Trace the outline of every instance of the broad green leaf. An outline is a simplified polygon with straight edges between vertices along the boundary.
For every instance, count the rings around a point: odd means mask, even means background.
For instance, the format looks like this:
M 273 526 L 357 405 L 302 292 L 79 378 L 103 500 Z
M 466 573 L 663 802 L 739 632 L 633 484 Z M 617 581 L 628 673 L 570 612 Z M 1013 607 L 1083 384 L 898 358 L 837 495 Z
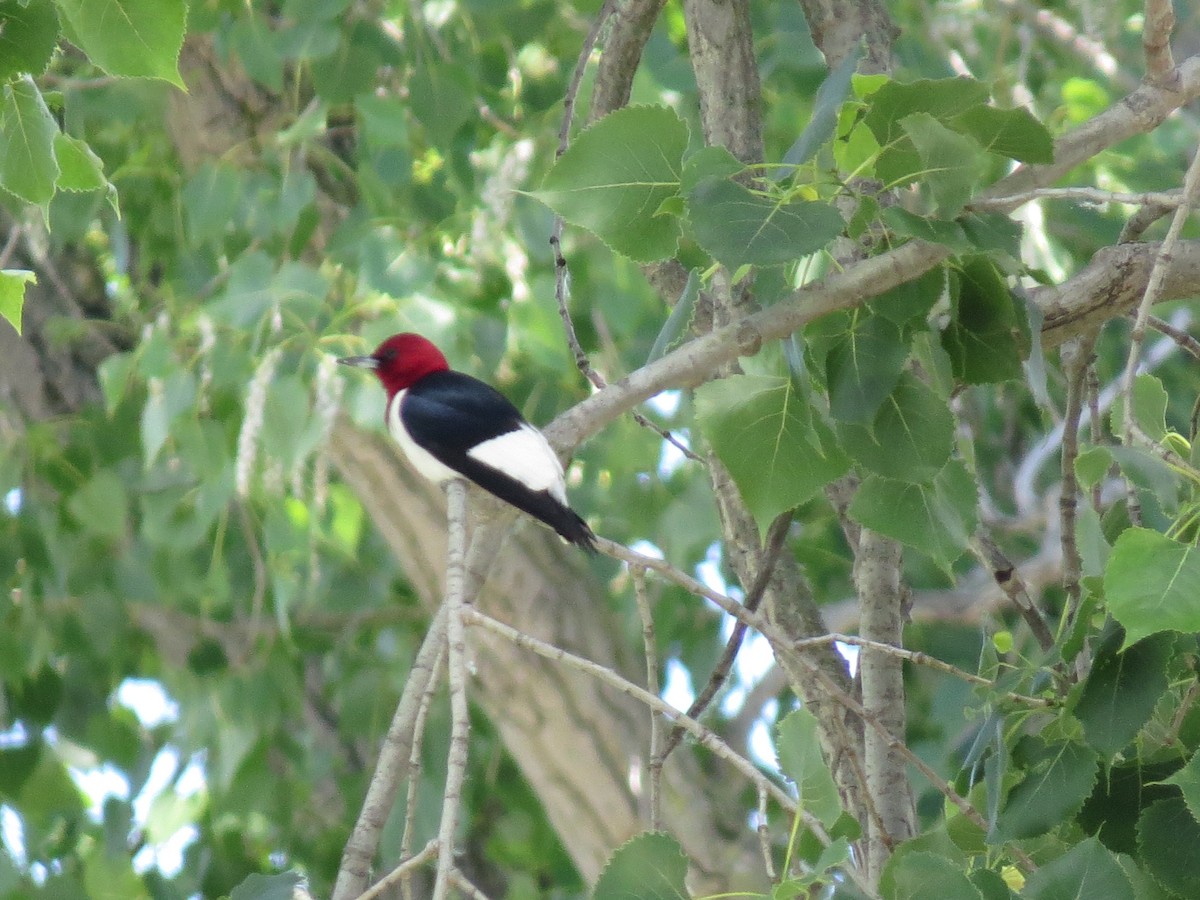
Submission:
M 724 179 L 710 179 L 699 184 L 687 196 L 688 214 L 697 242 L 716 259 L 732 271 L 744 265 L 784 265 L 823 248 L 845 229 L 845 221 L 830 204 L 807 201 L 785 203 L 756 194 L 740 184 Z
M 960 216 L 957 220 L 970 243 L 977 249 L 986 253 L 1001 254 L 1013 260 L 1021 259 L 1020 245 L 1023 229 L 1021 223 L 999 213 L 972 213 Z
M 1200 631 L 1200 551 L 1193 545 L 1178 543 L 1151 529 L 1135 527 L 1124 531 L 1115 543 L 1104 578 L 1104 590 L 1108 611 L 1126 630 L 1125 646 L 1132 645 L 1149 635 L 1168 630 L 1190 633 Z
M 361 20 L 353 24 L 334 53 L 312 61 L 311 66 L 313 85 L 318 95 L 331 104 L 343 104 L 351 101 L 360 94 L 370 92 L 378 70 L 383 61 L 376 44 L 377 29 L 373 25 Z
M 1030 342 L 1027 319 L 1023 312 L 1017 309 L 1013 296 L 993 262 L 983 255 L 964 258 L 951 283 L 959 289 L 952 292 L 953 319 L 942 333 L 942 343 L 952 361 L 955 378 L 967 384 L 994 383 L 1023 376 L 1021 362 L 1028 353 Z
M 1133 417 L 1136 424 L 1151 440 L 1160 441 L 1167 434 L 1166 413 L 1168 402 L 1168 395 L 1160 379 L 1148 372 L 1136 376 L 1133 387 Z M 1124 431 L 1124 396 L 1120 395 L 1115 399 L 1110 418 L 1114 435 L 1121 438 Z
M 870 474 L 861 484 L 848 511 L 852 518 L 867 527 L 925 553 L 946 573 L 950 574 L 952 565 L 966 549 L 976 524 L 977 495 L 975 481 L 962 462 L 951 459 L 931 483 L 909 483 Z
M 1157 801 L 1143 810 L 1137 825 L 1137 841 L 1142 863 L 1159 883 L 1179 897 L 1200 897 L 1200 855 L 1195 852 L 1200 843 L 1200 825 L 1190 812 L 1182 798 L 1173 797 Z
M 183 414 L 194 408 L 196 392 L 195 376 L 186 370 L 180 368 L 173 370 L 164 381 L 152 381 L 142 413 L 141 432 L 144 465 L 149 468 L 157 458 L 168 437 L 172 424 Z
M 52 56 L 57 43 L 59 30 L 58 20 L 51 0 L 0 0 L 0 83 L 7 81 L 20 74 L 39 76 L 44 72 Z
M 91 480 L 72 495 L 67 505 L 72 515 L 86 531 L 102 538 L 115 541 L 125 537 L 128 529 L 128 502 L 125 489 L 119 478 L 110 470 L 105 469 L 98 472 Z
M 592 896 L 593 900 L 679 900 L 690 896 L 685 885 L 688 862 L 678 842 L 667 834 L 660 832 L 647 832 L 630 839 L 613 853 L 598 879 Z
M 57 123 L 44 101 L 40 91 L 29 77 L 25 76 L 16 82 L 5 84 L 0 95 L 0 187 L 27 202 L 46 208 L 55 191 L 55 183 L 59 175 L 59 168 L 54 155 L 54 137 L 59 131 Z
M 887 318 L 901 326 L 912 324 L 920 331 L 920 325 L 946 290 L 946 269 L 940 264 L 912 280 L 893 288 L 870 301 L 868 306 L 874 313 Z
M 239 884 L 230 894 L 229 900 L 292 900 L 296 895 L 296 889 L 303 883 L 303 877 L 290 871 L 273 875 L 252 874 Z
M 1160 783 L 1177 786 L 1180 790 L 1184 801 L 1193 818 L 1200 822 L 1200 753 L 1193 752 L 1186 765 L 1169 777 L 1165 779 Z
M 60 757 L 48 746 L 40 746 L 36 758 L 36 763 L 23 780 L 17 799 L 23 816 L 41 829 L 49 829 L 54 823 L 59 825 L 82 812 L 85 808 L 80 791 Z M 0 762 L 6 762 L 7 753 L 0 756 Z
M 869 471 L 890 478 L 912 483 L 928 482 L 936 476 L 950 457 L 954 427 L 953 417 L 945 401 L 914 375 L 903 373 L 896 387 L 881 406 L 873 421 L 867 425 L 838 423 L 837 430 L 842 447 Z
M 1142 490 L 1143 503 L 1149 501 L 1171 516 L 1178 506 L 1182 476 L 1157 454 L 1140 445 L 1130 446 L 1113 445 L 1107 448 L 1123 475 L 1133 484 Z
M 825 378 L 829 396 L 830 414 L 839 421 L 862 424 L 872 421 L 884 400 L 894 390 L 908 356 L 908 344 L 897 325 L 890 318 L 859 309 L 823 318 L 819 322 L 839 325 L 839 330 L 825 357 Z
M 983 895 L 971 882 L 960 865 L 946 857 L 930 852 L 921 852 L 900 853 L 887 863 L 885 877 L 893 887 L 887 894 L 889 900 L 932 900 L 984 900 Z
M 938 214 L 943 218 L 952 218 L 960 212 L 978 185 L 984 171 L 985 160 L 979 147 L 973 140 L 949 129 L 927 113 L 914 113 L 901 120 L 900 125 L 920 156 L 922 167 L 918 183 L 931 194 Z
M 27 270 L 3 269 L 0 273 L 0 318 L 9 322 L 19 335 L 22 331 L 22 314 L 25 297 L 26 285 L 37 282 L 35 273 Z
M 900 122 L 908 116 L 924 113 L 940 122 L 945 123 L 972 108 L 983 106 L 988 101 L 988 88 L 981 83 L 968 78 L 949 78 L 932 80 L 920 80 L 906 84 L 890 81 L 869 97 L 870 108 L 864 120 L 882 149 L 876 164 L 876 174 L 888 185 L 906 182 L 921 173 L 925 163 Z
M 1024 780 L 1012 788 L 994 829 L 989 835 L 989 842 L 998 843 L 1041 835 L 1075 815 L 1092 791 L 1099 768 L 1099 762 L 1095 752 L 1081 743 L 1067 742 L 1044 744 L 1037 738 L 1028 737 L 1024 740 L 1034 748 L 1027 761 L 1029 770 Z
M 975 248 L 958 222 L 919 216 L 896 205 L 884 210 L 881 217 L 885 225 L 898 236 L 914 238 L 945 246 L 951 249 L 957 254 L 969 253 Z
M 245 176 L 242 170 L 226 164 L 205 162 L 191 177 L 182 190 L 182 198 L 189 236 L 193 241 L 202 242 L 219 239 L 234 226 L 233 217 L 245 188 Z
M 812 420 L 804 399 L 789 378 L 751 375 L 737 375 L 707 383 L 696 390 L 696 418 L 709 442 L 736 482 L 761 531 L 780 513 L 810 499 L 821 487 L 845 473 L 850 463 L 822 426 Z
M 151 900 L 141 877 L 134 871 L 129 857 L 125 855 L 113 856 L 96 849 L 84 856 L 83 883 L 88 900 Z
M 541 189 L 532 194 L 569 222 L 590 231 L 617 252 L 643 263 L 663 259 L 674 254 L 680 231 L 679 221 L 671 215 L 655 215 L 667 200 L 679 193 L 682 157 L 688 141 L 688 128 L 675 112 L 663 107 L 633 106 L 614 111 L 580 133 L 545 178 Z
M 1115 637 L 1100 648 L 1074 711 L 1075 716 L 1081 721 L 1087 742 L 1107 759 L 1111 759 L 1131 742 L 1150 717 L 1168 685 L 1167 669 L 1175 642 L 1174 634 L 1158 634 L 1141 640 L 1119 651 Z
M 110 185 L 104 174 L 103 163 L 86 142 L 58 131 L 54 137 L 54 154 L 61 171 L 56 183 L 59 189 L 71 191 L 88 191 L 104 189 Z
M 680 181 L 681 192 L 688 193 L 703 182 L 712 179 L 727 179 L 744 173 L 747 167 L 723 146 L 709 146 L 700 149 L 688 156 L 684 161 Z
M 178 71 L 178 61 L 185 30 L 187 9 L 186 0 L 57 0 L 59 10 L 69 23 L 72 41 L 77 43 L 95 64 L 110 74 L 119 76 L 159 78 L 181 88 L 185 87 Z
M 832 826 L 842 812 L 837 788 L 827 764 L 822 757 L 815 716 L 806 709 L 797 709 L 788 714 L 777 726 L 777 752 L 781 770 L 796 786 L 799 805 L 815 816 L 827 827 Z
M 1136 900 L 1132 885 L 1116 858 L 1096 837 L 1089 837 L 1074 846 L 1059 858 L 1039 868 L 1028 876 L 1021 896 L 1030 900 L 1077 900 L 1084 897 L 1101 898 L 1105 900 Z
M 1033 115 L 1023 108 L 1004 109 L 988 106 L 978 106 L 967 110 L 947 123 L 954 129 L 970 136 L 987 151 L 1030 164 L 1047 164 L 1053 162 L 1053 141 L 1049 132 Z
M 817 90 L 810 120 L 793 145 L 784 155 L 783 162 L 788 166 L 800 166 L 812 159 L 821 147 L 831 139 L 837 124 L 839 110 L 849 94 L 851 81 L 862 55 L 861 41 L 844 58 L 834 70 L 829 73 Z M 790 174 L 791 169 L 782 166 L 774 177 L 778 180 Z

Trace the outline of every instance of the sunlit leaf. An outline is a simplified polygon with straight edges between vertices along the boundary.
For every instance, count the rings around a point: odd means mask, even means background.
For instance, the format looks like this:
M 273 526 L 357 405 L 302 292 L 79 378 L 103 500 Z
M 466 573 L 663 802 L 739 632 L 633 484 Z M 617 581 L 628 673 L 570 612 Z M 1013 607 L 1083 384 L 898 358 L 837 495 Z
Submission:
M 592 896 L 593 900 L 680 900 L 689 896 L 685 883 L 688 862 L 678 842 L 667 834 L 659 832 L 648 832 L 632 838 L 614 852 L 598 879 Z
M 648 262 L 673 255 L 679 236 L 679 221 L 672 215 L 656 215 L 665 202 L 680 191 L 682 157 L 688 141 L 688 128 L 675 112 L 663 107 L 634 106 L 615 111 L 580 133 L 547 175 L 536 197 L 573 224 L 591 231 L 616 251 L 637 261 Z
M 1125 647 L 1153 633 L 1170 630 L 1189 633 L 1200 631 L 1200 550 L 1193 545 L 1180 543 L 1150 529 L 1134 527 L 1123 532 L 1115 543 L 1104 578 L 1105 599 L 1110 613 L 1126 630 Z
M 113 75 L 163 79 L 181 88 L 185 87 L 178 71 L 178 60 L 184 34 L 187 10 L 184 0 L 60 0 L 56 0 L 58 8 L 69 24 L 73 42 L 82 48 L 96 65 Z

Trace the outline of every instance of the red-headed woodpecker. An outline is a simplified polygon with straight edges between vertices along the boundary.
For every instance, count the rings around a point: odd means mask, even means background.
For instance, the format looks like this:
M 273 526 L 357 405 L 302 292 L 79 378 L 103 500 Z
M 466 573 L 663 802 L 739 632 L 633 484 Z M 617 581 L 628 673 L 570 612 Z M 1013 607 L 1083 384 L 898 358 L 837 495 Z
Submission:
M 443 353 L 427 339 L 413 333 L 403 333 L 387 338 L 371 355 L 340 358 L 341 364 L 373 369 L 386 391 L 385 426 L 419 473 L 439 484 L 460 475 L 553 528 L 563 539 L 594 552 L 596 538 L 586 523 L 568 506 L 562 465 L 542 433 L 527 422 L 508 399 L 488 385 L 468 375 L 451 370 Z

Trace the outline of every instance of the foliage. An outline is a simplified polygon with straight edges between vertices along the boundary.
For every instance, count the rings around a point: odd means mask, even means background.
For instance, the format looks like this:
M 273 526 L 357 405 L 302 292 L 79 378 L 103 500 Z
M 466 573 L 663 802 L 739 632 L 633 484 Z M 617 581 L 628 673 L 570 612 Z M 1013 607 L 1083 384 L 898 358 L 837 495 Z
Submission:
M 1195 896 L 1200 818 L 1200 719 L 1195 708 L 1200 585 L 1196 544 L 1195 368 L 1164 352 L 1060 470 L 1043 462 L 1058 450 L 1072 369 L 1043 351 L 1035 281 L 1065 281 L 1115 239 L 1129 213 L 1123 206 L 1046 201 L 1043 221 L 982 202 L 1017 164 L 1050 164 L 1065 129 L 1111 107 L 1121 92 L 1053 42 L 1029 46 L 980 12 L 937 28 L 914 3 L 891 11 L 906 27 L 893 77 L 854 74 L 861 48 L 828 73 L 795 3 L 750 5 L 762 84 L 764 159 L 747 161 L 706 143 L 681 10 L 667 9 L 650 39 L 627 106 L 598 115 L 556 153 L 572 64 L 597 5 L 514 0 L 450 3 L 0 0 L 0 205 L 12 236 L 0 262 L 0 317 L 44 347 L 83 345 L 84 318 L 32 316 L 50 282 L 71 293 L 77 258 L 99 272 L 118 352 L 92 362 L 98 402 L 0 428 L 0 569 L 6 580 L 0 603 L 0 898 L 289 896 L 302 872 L 314 897 L 329 896 L 381 744 L 429 620 L 437 577 L 395 557 L 394 529 L 330 443 L 334 431 L 368 447 L 381 410 L 376 386 L 338 374 L 333 359 L 401 329 L 426 333 L 461 367 L 497 384 L 537 423 L 587 398 L 552 298 L 565 292 L 548 238 L 561 215 L 578 340 L 613 383 L 645 366 L 685 366 L 689 345 L 735 330 L 749 309 L 798 307 L 852 268 L 845 245 L 872 259 L 925 241 L 940 256 L 916 275 L 807 317 L 793 335 L 674 383 L 686 392 L 646 412 L 710 462 L 681 459 L 655 432 L 621 418 L 576 450 L 571 497 L 605 538 L 654 546 L 673 567 L 736 586 L 738 558 L 727 500 L 715 503 L 711 469 L 725 468 L 760 540 L 784 512 L 796 517 L 783 552 L 834 630 L 850 630 L 836 602 L 855 592 L 855 533 L 866 528 L 904 546 L 904 589 L 915 604 L 906 643 L 907 747 L 943 783 L 912 776 L 917 821 L 870 885 L 853 869 L 872 822 L 854 814 L 823 741 L 825 725 L 790 669 L 765 701 L 745 664 L 704 722 L 797 802 L 795 814 L 689 743 L 676 751 L 695 767 L 692 795 L 667 797 L 667 831 L 618 827 L 581 841 L 573 831 L 609 812 L 557 816 L 524 746 L 548 741 L 535 710 L 475 707 L 458 867 L 490 896 L 682 896 L 688 869 L 745 896 L 1034 898 Z M 597 655 L 638 683 L 642 633 L 631 580 L 609 560 L 570 562 L 548 579 L 583 613 L 563 625 L 532 603 L 522 628 Z M 1080 162 L 1068 180 L 1132 193 L 1181 184 L 1195 125 L 1182 116 Z M 721 617 L 683 588 L 654 583 L 654 674 L 704 684 L 724 642 Z M 383 828 L 381 873 L 437 835 L 450 715 L 440 693 L 432 705 L 413 776 Z M 1013 603 L 980 601 L 994 574 L 1006 592 L 1015 580 L 980 549 L 983 533 L 996 534 L 1053 637 L 1047 645 Z M 1118 384 L 1130 342 L 1118 325 L 1095 343 L 1095 379 Z M 1121 60 L 1140 60 L 1127 4 L 1106 13 Z M 127 692 L 148 680 L 166 691 L 174 711 L 149 719 Z M 684 835 L 699 820 L 720 836 L 704 859 Z M 655 264 L 681 273 L 672 296 L 655 292 Z M 1053 501 L 1069 476 L 1080 490 L 1066 514 Z M 604 757 L 626 783 L 647 771 Z M 978 78 L 947 75 L 962 53 Z M 558 669 L 512 670 L 513 685 Z M 592 777 L 579 759 L 561 779 Z M 578 848 L 603 844 L 605 867 Z M 585 742 L 618 757 L 601 732 Z M 978 602 L 937 606 L 956 591 Z M 720 861 L 754 859 L 754 874 Z M 435 506 L 413 493 L 405 510 Z

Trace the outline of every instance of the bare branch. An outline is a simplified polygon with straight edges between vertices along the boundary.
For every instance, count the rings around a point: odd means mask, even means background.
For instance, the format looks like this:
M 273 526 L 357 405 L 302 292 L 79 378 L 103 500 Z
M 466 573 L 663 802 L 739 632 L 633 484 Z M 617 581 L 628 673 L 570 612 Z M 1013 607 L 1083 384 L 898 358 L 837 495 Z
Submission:
M 415 871 L 438 855 L 439 845 L 437 839 L 432 839 L 418 854 L 404 860 L 391 870 L 387 875 L 357 897 L 357 900 L 374 900 L 385 896 L 387 891 L 398 883 L 402 884 L 406 892 L 409 890 L 410 877 Z
M 446 615 L 440 610 L 432 621 L 412 666 L 394 716 L 384 740 L 374 773 L 352 834 L 345 847 L 332 896 L 333 900 L 350 900 L 360 895 L 369 883 L 371 866 L 383 827 L 392 810 L 399 783 L 407 777 L 415 723 L 426 686 L 434 677 L 438 656 L 445 642 Z
M 645 569 L 635 565 L 631 570 L 636 603 L 642 620 L 643 642 L 646 666 L 646 689 L 657 697 L 661 694 L 658 673 L 659 666 L 656 649 L 655 626 L 646 587 Z M 662 755 L 660 748 L 662 739 L 660 717 L 652 710 L 650 720 L 651 727 L 649 753 L 649 823 L 652 830 L 661 830 L 661 793 Z
M 1175 24 L 1175 18 L 1172 0 L 1146 0 L 1144 7 L 1143 36 L 1143 49 L 1146 61 L 1146 76 L 1148 80 L 1158 83 L 1165 82 L 1170 78 L 1175 66 L 1170 46 L 1170 37 Z
M 469 714 L 467 698 L 468 664 L 464 618 L 465 562 L 467 538 L 466 532 L 467 524 L 466 482 L 460 478 L 454 478 L 446 483 L 449 527 L 445 602 L 446 608 L 447 670 L 452 721 L 447 760 L 447 774 L 443 796 L 442 813 L 438 836 L 439 854 L 433 900 L 446 900 L 451 886 L 451 873 L 454 868 L 454 842 L 469 751 Z

